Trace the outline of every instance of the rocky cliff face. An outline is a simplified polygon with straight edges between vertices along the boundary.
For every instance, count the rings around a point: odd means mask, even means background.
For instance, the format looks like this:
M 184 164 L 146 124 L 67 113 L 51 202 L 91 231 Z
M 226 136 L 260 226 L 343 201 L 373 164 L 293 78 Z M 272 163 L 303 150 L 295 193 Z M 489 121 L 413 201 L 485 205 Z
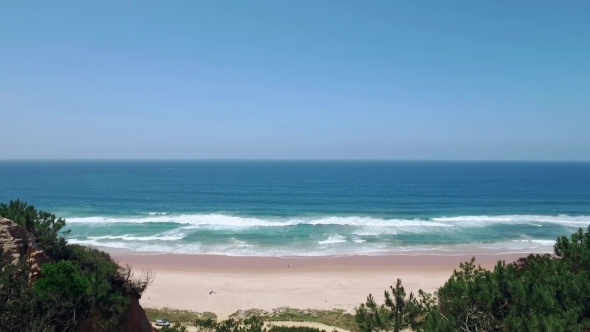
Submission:
M 125 313 L 125 319 L 121 327 L 121 332 L 144 332 L 159 331 L 152 327 L 143 309 L 139 303 L 139 299 L 134 297 L 130 298 L 130 304 L 128 308 Z
M 34 281 L 39 277 L 41 268 L 43 264 L 53 261 L 41 247 L 37 243 L 33 235 L 21 226 L 6 218 L 0 218 L 0 245 L 3 251 L 1 259 L 12 262 L 25 258 L 31 266 L 30 280 Z M 147 332 L 158 331 L 153 329 L 137 297 L 131 297 L 129 307 L 125 312 L 121 320 L 120 332 Z M 82 327 L 82 331 L 95 331 L 91 328 L 86 328 Z M 92 326 L 92 322 L 89 321 L 81 325 Z
M 30 279 L 34 280 L 38 278 L 42 264 L 53 261 L 37 243 L 32 234 L 27 231 L 26 229 L 6 218 L 0 218 L 0 246 L 2 246 L 3 251 L 3 255 L 2 259 L 13 262 L 18 260 L 23 256 L 31 266 Z
M 129 306 L 124 312 L 119 322 L 119 326 L 110 332 L 158 332 L 158 330 L 152 327 L 143 309 L 139 303 L 139 298 L 131 296 Z M 99 314 L 83 322 L 79 328 L 80 331 L 87 332 L 103 332 L 103 330 L 95 327 L 95 323 L 94 319 L 101 315 Z

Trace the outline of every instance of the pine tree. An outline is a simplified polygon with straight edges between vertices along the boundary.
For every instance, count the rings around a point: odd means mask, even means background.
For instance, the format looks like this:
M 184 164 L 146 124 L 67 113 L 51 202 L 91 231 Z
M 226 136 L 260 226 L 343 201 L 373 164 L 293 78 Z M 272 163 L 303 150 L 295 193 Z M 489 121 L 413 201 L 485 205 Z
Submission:
M 487 270 L 476 265 L 474 260 L 460 264 L 460 268 L 454 272 L 444 285 L 438 289 L 434 296 L 420 292 L 420 300 L 415 299 L 411 293 L 408 299 L 399 279 L 395 287 L 391 287 L 391 294 L 385 291 L 385 303 L 379 307 L 370 294 L 365 304 L 361 304 L 356 310 L 356 320 L 360 330 L 364 332 L 397 331 L 407 328 L 422 331 L 543 331 L 551 332 L 572 331 L 590 331 L 590 225 L 586 231 L 580 229 L 569 237 L 563 236 L 557 239 L 555 247 L 555 256 L 532 254 L 513 263 L 499 261 L 493 270 Z

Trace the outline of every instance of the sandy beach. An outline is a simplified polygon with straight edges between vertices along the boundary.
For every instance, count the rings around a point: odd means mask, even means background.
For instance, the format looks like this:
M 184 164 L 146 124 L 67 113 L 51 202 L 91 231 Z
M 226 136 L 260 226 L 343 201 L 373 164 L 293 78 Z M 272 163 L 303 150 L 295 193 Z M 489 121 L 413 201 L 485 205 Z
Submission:
M 148 268 L 155 274 L 155 279 L 141 299 L 141 304 L 145 307 L 161 308 L 166 307 L 204 312 L 214 312 L 221 320 L 238 310 L 253 309 L 271 310 L 278 307 L 325 309 L 339 308 L 351 311 L 371 294 L 378 300 L 382 299 L 384 290 L 389 288 L 398 278 L 402 279 L 407 292 L 415 292 L 419 289 L 432 292 L 442 285 L 461 262 L 469 260 L 472 256 L 468 255 L 455 256 L 425 255 L 413 256 L 405 255 L 325 257 L 245 257 L 210 255 L 162 254 L 129 252 L 111 254 L 122 264 L 130 264 L 137 275 Z M 513 261 L 526 254 L 506 254 L 502 255 L 478 255 L 475 261 L 487 268 L 492 268 L 498 260 Z

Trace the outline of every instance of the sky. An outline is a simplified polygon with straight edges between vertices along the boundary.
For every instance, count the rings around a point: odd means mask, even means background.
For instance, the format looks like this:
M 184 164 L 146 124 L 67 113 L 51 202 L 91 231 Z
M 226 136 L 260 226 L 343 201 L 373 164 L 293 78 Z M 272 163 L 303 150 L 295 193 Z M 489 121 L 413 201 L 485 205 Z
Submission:
M 0 159 L 381 159 L 410 160 L 590 160 L 590 1 L 261 1 L 0 1 L 0 143 Z

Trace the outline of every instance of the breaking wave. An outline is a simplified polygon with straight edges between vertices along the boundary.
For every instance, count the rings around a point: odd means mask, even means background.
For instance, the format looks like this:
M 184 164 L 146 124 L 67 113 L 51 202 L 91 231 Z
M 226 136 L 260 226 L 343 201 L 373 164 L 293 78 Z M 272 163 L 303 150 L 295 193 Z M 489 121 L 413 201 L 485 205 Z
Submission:
M 139 217 L 113 217 L 101 216 L 68 218 L 66 223 L 71 224 L 83 223 L 88 224 L 121 223 L 137 224 L 152 223 L 173 223 L 186 225 L 231 228 L 264 227 L 283 227 L 301 225 L 335 225 L 361 227 L 382 227 L 387 228 L 423 230 L 428 228 L 443 227 L 484 227 L 495 224 L 524 225 L 533 225 L 554 224 L 572 227 L 580 227 L 590 224 L 590 216 L 583 215 L 579 216 L 559 215 L 555 216 L 537 215 L 464 216 L 446 217 L 439 217 L 427 219 L 391 219 L 372 217 L 351 216 L 303 217 L 279 218 L 265 218 L 234 216 L 221 214 L 191 214 L 169 215 L 162 214 Z
M 590 216 L 549 215 L 529 215 L 469 216 L 439 217 L 427 219 L 390 219 L 374 217 L 344 216 L 273 218 L 235 216 L 220 214 L 160 214 L 125 217 L 110 217 L 104 216 L 68 218 L 67 222 L 72 230 L 68 241 L 75 243 L 140 251 L 215 254 L 259 256 L 311 256 L 365 254 L 424 253 L 458 254 L 463 253 L 551 252 L 557 236 L 566 235 L 576 229 L 590 224 Z

